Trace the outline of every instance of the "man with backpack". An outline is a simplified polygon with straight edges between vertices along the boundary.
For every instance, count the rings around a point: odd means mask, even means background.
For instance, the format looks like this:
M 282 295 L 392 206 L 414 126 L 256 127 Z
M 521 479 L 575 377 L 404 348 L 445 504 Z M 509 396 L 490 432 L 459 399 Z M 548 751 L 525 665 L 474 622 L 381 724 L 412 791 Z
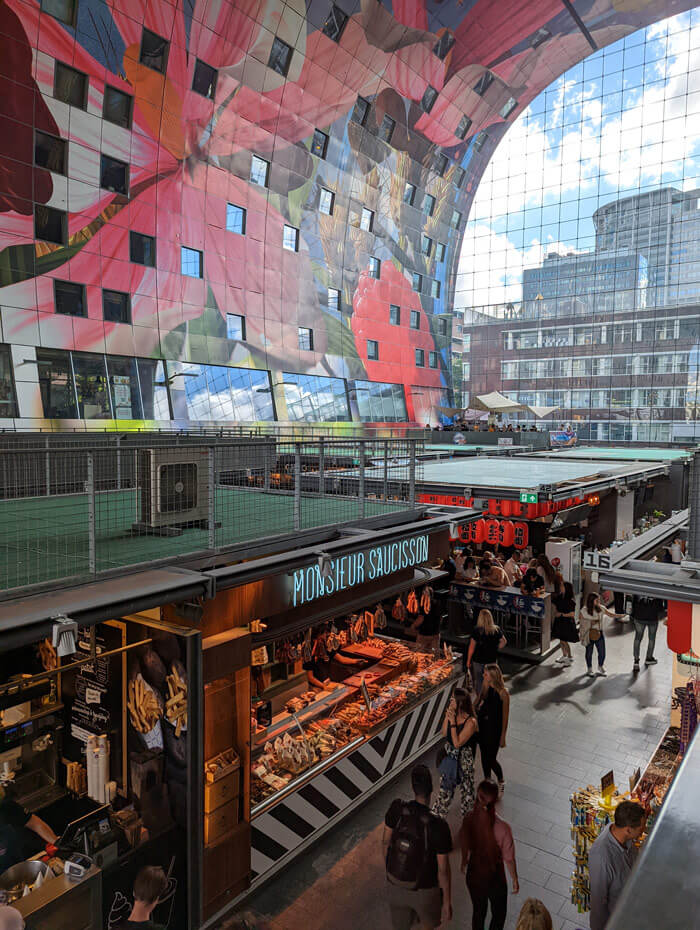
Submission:
M 442 924 L 445 928 L 452 918 L 451 891 L 451 877 L 449 855 L 452 849 L 452 840 L 449 826 L 443 818 L 430 814 L 430 800 L 433 789 L 431 773 L 425 765 L 419 764 L 412 769 L 411 778 L 415 798 L 411 801 L 395 800 L 387 811 L 383 835 L 383 850 L 385 855 L 388 895 L 393 930 L 410 930 L 416 921 L 421 930 L 433 930 Z

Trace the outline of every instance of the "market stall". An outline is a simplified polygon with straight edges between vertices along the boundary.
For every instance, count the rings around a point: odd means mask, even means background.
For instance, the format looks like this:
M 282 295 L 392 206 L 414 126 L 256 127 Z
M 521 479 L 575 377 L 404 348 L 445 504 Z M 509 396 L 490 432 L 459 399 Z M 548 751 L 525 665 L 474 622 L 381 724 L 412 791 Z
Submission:
M 191 864 L 187 839 L 192 819 L 190 785 L 189 668 L 193 660 L 194 638 L 189 631 L 166 626 L 151 616 L 120 618 L 84 628 L 69 620 L 56 621 L 54 637 L 3 650 L 0 662 L 0 820 L 13 825 L 12 838 L 0 855 L 0 893 L 20 909 L 32 930 L 69 926 L 78 930 L 98 930 L 129 915 L 133 880 L 143 864 L 164 866 L 170 877 L 170 893 L 155 915 L 171 930 L 187 930 L 191 926 L 188 890 Z

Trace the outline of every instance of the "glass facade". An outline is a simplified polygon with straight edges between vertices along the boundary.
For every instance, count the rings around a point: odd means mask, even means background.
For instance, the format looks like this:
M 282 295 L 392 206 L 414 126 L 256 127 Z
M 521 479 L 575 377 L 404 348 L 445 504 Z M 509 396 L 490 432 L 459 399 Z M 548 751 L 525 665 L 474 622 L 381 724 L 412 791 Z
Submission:
M 347 421 L 351 420 L 346 383 L 343 379 L 289 373 L 284 372 L 282 386 L 289 420 L 320 422 Z
M 453 373 L 459 370 L 465 397 L 497 390 L 525 404 L 556 407 L 544 426 L 571 423 L 581 439 L 645 442 L 698 439 L 698 382 L 700 331 L 700 140 L 697 129 L 700 112 L 700 8 L 631 35 L 592 55 L 558 79 L 522 113 L 494 156 L 476 196 L 466 231 L 455 302 L 471 344 L 453 348 Z
M 406 405 L 403 385 L 364 381 L 356 381 L 352 383 L 351 394 L 357 409 L 360 419 L 365 422 L 402 422 L 406 420 Z

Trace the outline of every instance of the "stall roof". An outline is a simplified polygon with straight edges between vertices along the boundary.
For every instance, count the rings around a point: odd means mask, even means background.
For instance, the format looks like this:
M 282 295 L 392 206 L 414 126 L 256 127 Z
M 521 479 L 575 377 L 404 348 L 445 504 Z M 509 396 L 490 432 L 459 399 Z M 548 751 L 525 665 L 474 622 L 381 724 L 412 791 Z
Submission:
M 525 457 L 512 458 L 496 456 L 437 461 L 424 461 L 420 487 L 438 487 L 447 485 L 471 489 L 472 495 L 514 497 L 521 490 L 535 491 L 545 496 L 552 494 L 555 499 L 573 495 L 577 490 L 594 491 L 621 484 L 633 483 L 665 473 L 668 466 L 661 463 L 618 464 L 602 461 L 581 462 L 560 460 L 553 456 L 543 458 Z
M 563 459 L 570 460 L 591 460 L 617 462 L 638 461 L 674 461 L 692 458 L 694 449 L 686 448 L 669 448 L 591 447 L 576 447 L 563 449 L 554 452 L 538 452 L 533 454 L 538 457 L 550 457 L 554 455 L 557 460 Z

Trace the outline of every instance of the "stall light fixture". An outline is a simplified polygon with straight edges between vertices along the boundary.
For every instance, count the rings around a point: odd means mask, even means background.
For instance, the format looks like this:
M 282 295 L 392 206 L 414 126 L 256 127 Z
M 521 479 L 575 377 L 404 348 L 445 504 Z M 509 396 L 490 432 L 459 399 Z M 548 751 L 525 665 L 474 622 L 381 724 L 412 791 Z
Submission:
M 323 551 L 318 554 L 318 565 L 321 575 L 321 577 L 326 578 L 330 577 L 332 570 L 332 558 L 327 552 Z
M 73 655 L 76 651 L 76 641 L 78 633 L 78 625 L 76 621 L 62 615 L 59 615 L 53 618 L 52 635 L 52 645 L 56 649 L 58 658 Z
M 459 528 L 457 522 L 450 522 L 449 527 L 449 533 L 451 538 L 455 538 L 458 536 Z

